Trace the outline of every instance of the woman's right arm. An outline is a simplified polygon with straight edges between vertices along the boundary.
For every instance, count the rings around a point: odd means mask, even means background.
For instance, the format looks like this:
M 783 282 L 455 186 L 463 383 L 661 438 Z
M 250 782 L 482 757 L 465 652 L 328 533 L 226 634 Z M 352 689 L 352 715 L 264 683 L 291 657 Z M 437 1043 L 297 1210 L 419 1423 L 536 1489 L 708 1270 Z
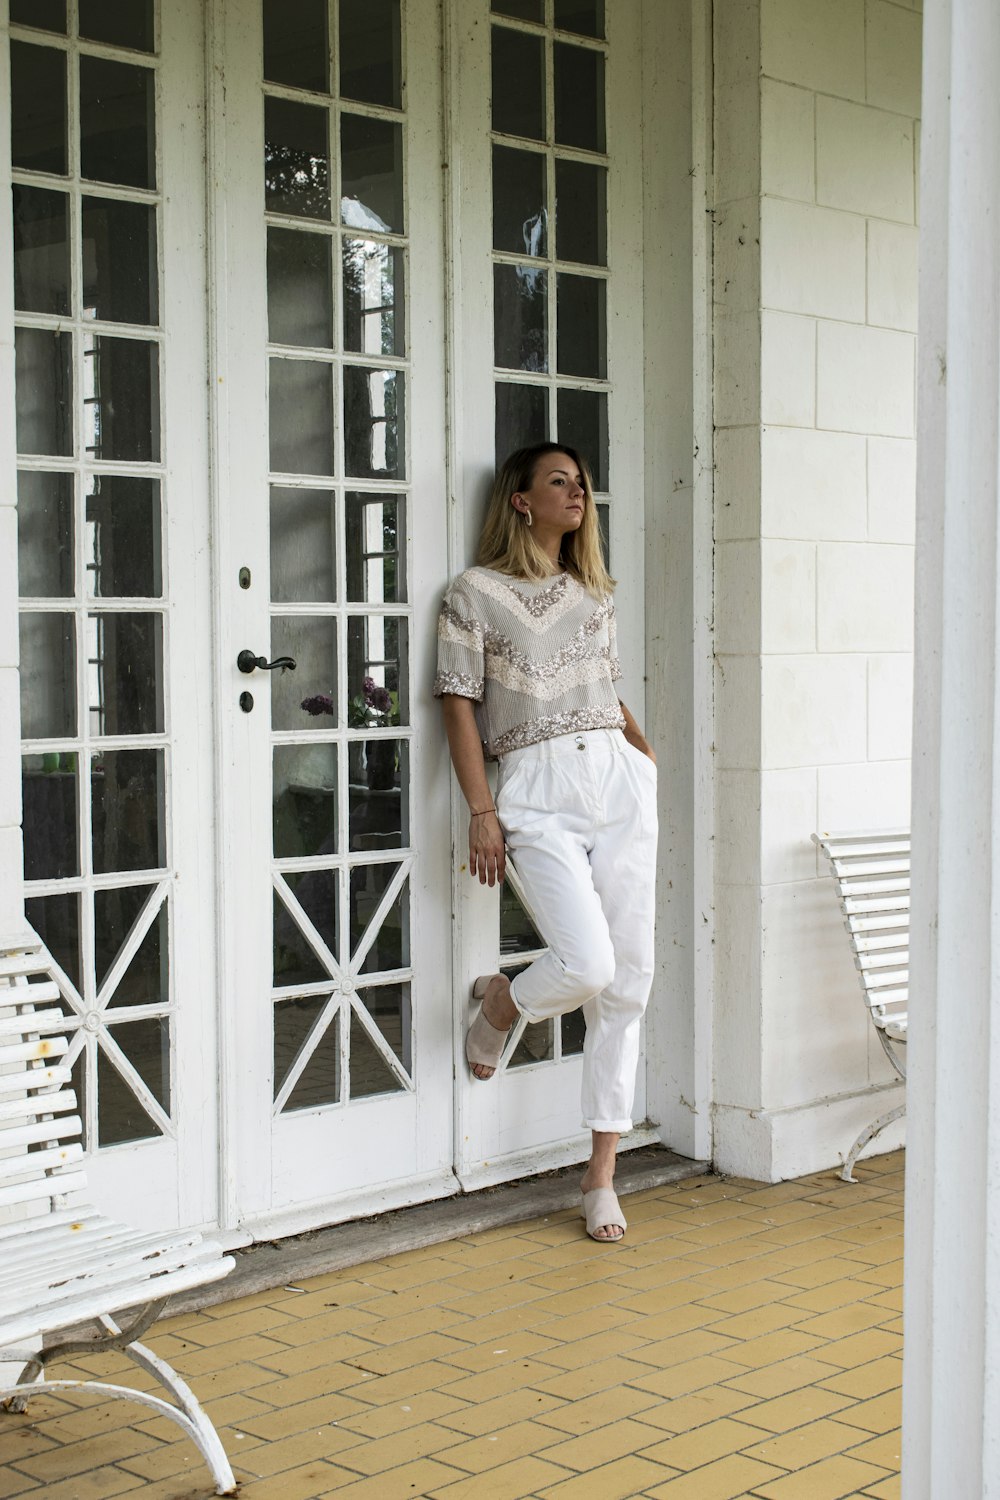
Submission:
M 505 850 L 503 833 L 497 817 L 486 777 L 484 756 L 472 699 L 444 693 L 442 699 L 446 731 L 452 760 L 461 789 L 470 809 L 469 848 L 470 875 L 491 886 L 505 879 Z

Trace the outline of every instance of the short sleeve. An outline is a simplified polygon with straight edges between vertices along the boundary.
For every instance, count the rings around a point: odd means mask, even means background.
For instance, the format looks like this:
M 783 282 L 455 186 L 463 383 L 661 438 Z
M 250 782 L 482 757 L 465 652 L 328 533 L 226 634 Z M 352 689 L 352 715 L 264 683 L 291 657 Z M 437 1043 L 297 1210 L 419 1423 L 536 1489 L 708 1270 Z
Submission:
M 609 595 L 608 602 L 608 623 L 609 663 L 612 683 L 621 680 L 623 675 L 619 660 L 617 642 L 616 613 L 613 601 Z
M 432 689 L 435 698 L 449 694 L 468 698 L 481 703 L 484 697 L 485 669 L 484 642 L 484 626 L 477 614 L 470 592 L 459 578 L 447 591 L 439 613 L 437 670 Z

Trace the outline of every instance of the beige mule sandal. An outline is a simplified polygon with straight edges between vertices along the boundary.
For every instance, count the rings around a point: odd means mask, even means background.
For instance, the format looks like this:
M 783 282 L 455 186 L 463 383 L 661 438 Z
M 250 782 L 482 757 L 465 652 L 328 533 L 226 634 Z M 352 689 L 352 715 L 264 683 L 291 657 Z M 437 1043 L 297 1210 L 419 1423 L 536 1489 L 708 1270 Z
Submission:
M 481 1006 L 470 1026 L 466 1040 L 466 1056 L 471 1068 L 475 1065 L 491 1067 L 496 1075 L 510 1028 L 499 1030 L 486 1019 Z M 477 978 L 472 988 L 472 997 L 483 1002 L 489 984 L 494 975 L 488 975 Z M 487 1083 L 490 1079 L 481 1079 L 473 1072 L 474 1081 Z

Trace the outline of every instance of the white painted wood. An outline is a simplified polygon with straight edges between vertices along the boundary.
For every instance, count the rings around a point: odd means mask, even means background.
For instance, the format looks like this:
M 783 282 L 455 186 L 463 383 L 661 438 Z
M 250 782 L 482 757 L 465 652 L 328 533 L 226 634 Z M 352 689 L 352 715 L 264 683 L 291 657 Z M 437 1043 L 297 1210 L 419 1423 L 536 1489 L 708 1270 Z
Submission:
M 396 611 L 409 619 L 411 725 L 398 730 L 410 749 L 410 851 L 385 855 L 399 866 L 377 906 L 366 935 L 348 963 L 330 950 L 291 891 L 285 861 L 272 869 L 270 681 L 266 673 L 243 678 L 234 667 L 239 649 L 265 650 L 270 635 L 265 223 L 262 196 L 263 110 L 259 0 L 246 0 L 239 6 L 216 4 L 210 9 L 211 110 L 215 476 L 218 776 L 224 790 L 217 884 L 221 896 L 222 1132 L 223 1221 L 227 1234 L 308 1228 L 338 1218 L 370 1188 L 373 1206 L 387 1180 L 406 1202 L 451 1165 L 450 995 L 440 955 L 447 951 L 449 914 L 439 895 L 448 885 L 448 853 L 437 834 L 446 816 L 440 718 L 425 689 L 433 673 L 435 594 L 440 585 L 445 532 L 444 279 L 440 134 L 441 88 L 437 8 L 428 0 L 411 0 L 406 8 L 403 53 L 407 194 L 407 408 L 408 604 Z M 272 889 L 277 891 L 330 979 L 306 989 L 328 1001 L 276 1099 L 272 1099 Z M 396 977 L 411 984 L 414 1025 L 412 1076 L 404 1069 L 355 994 L 375 930 L 405 885 L 410 899 L 411 966 Z M 290 1111 L 285 1107 L 327 1024 L 339 1031 L 345 1057 L 351 1005 L 357 1022 L 400 1086 L 400 1092 L 349 1101 L 346 1068 L 340 1103 Z M 350 920 L 347 869 L 341 865 L 340 920 L 342 933 Z M 342 681 L 346 665 L 346 621 L 340 601 L 338 669 Z M 347 489 L 398 489 L 396 482 L 350 481 Z M 242 713 L 237 699 L 244 688 L 255 696 L 253 713 Z M 341 785 L 341 833 L 347 830 L 347 788 Z M 240 567 L 251 570 L 250 589 L 236 586 Z M 340 279 L 335 237 L 334 277 Z
M 453 416 L 449 447 L 450 530 L 447 569 L 441 568 L 441 585 L 473 561 L 495 464 L 507 455 L 495 454 L 494 404 L 490 72 L 491 16 L 488 0 L 450 0 L 446 7 L 449 318 L 449 398 Z M 645 718 L 643 652 L 645 633 L 643 403 L 642 161 L 633 144 L 640 138 L 642 99 L 635 87 L 642 53 L 642 9 L 639 0 L 621 0 L 608 8 L 607 135 L 609 170 L 608 229 L 608 330 L 612 569 L 620 583 L 615 597 L 625 678 L 621 695 L 641 721 Z M 575 1161 L 580 1151 L 579 1057 L 561 1058 L 556 1022 L 553 1060 L 523 1067 L 502 1066 L 497 1081 L 486 1087 L 470 1076 L 463 1041 L 474 1009 L 470 991 L 475 976 L 498 969 L 498 894 L 470 879 L 467 866 L 468 812 L 453 778 L 452 814 L 454 931 L 456 1170 L 464 1187 L 502 1179 L 503 1173 L 541 1171 L 569 1152 Z M 550 435 L 556 435 L 556 378 L 534 372 L 523 377 L 550 390 Z M 647 1112 L 644 1069 L 640 1068 L 634 1117 L 641 1122 Z M 521 1031 L 506 1048 L 505 1065 L 513 1054 Z
M 996 1176 L 1000 1131 L 995 1103 L 1000 1075 L 1000 1001 L 998 908 L 997 685 L 1000 354 L 1000 104 L 1000 12 L 990 0 L 939 0 L 925 12 L 921 204 L 918 417 L 917 602 L 913 790 L 914 885 L 912 910 L 913 1010 L 910 1135 L 907 1156 L 905 1318 L 902 1492 L 905 1500 L 927 1500 L 942 1495 L 991 1495 L 1000 1491 L 1000 1433 L 995 1418 L 1000 1371 L 1000 1198 Z
M 646 644 L 647 731 L 660 756 L 660 846 L 658 873 L 657 973 L 646 1030 L 649 1115 L 658 1122 L 663 1142 L 685 1155 L 702 1159 L 712 1155 L 714 928 L 714 794 L 712 449 L 713 433 L 711 284 L 712 86 L 712 8 L 702 0 L 668 6 L 647 0 L 643 3 L 642 134 L 644 190 L 645 482 L 647 579 Z

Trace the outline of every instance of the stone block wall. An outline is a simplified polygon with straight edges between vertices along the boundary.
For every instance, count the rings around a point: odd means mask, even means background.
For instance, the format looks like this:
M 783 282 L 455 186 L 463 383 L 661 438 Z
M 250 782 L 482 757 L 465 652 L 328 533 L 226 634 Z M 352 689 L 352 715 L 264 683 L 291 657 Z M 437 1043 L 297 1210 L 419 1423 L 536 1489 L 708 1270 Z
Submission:
M 890 0 L 737 0 L 716 10 L 716 453 L 717 849 L 716 1158 L 719 1164 L 773 1179 L 831 1164 L 881 1107 L 877 1089 L 893 1078 L 865 1015 L 835 900 L 809 839 L 811 832 L 908 824 L 912 652 L 917 194 L 921 17 L 918 6 Z

